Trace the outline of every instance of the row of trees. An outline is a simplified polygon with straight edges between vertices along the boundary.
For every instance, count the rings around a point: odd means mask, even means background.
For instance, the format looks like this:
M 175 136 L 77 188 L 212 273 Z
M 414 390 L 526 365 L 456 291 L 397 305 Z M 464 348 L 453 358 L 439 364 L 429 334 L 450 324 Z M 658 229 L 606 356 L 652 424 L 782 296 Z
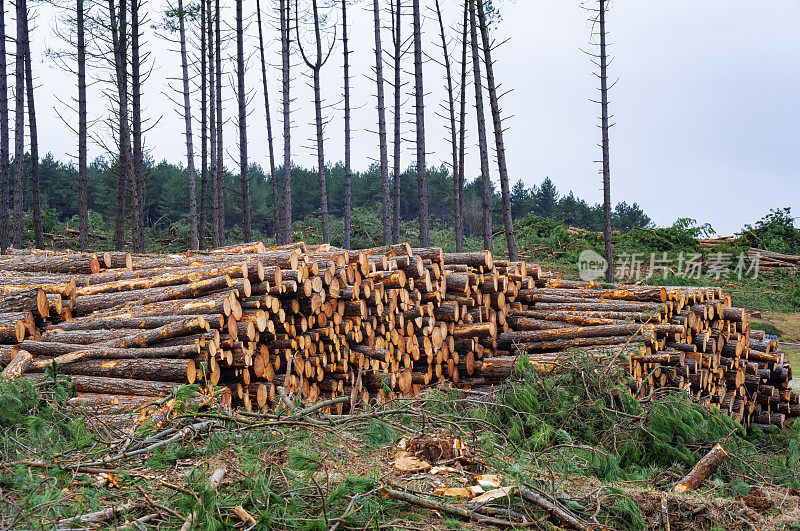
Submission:
M 59 32 L 66 46 L 49 54 L 57 63 L 77 77 L 77 98 L 65 101 L 61 118 L 78 133 L 77 204 L 81 249 L 88 249 L 88 212 L 92 205 L 115 220 L 114 247 L 124 248 L 127 222 L 134 252 L 144 251 L 144 226 L 158 213 L 151 209 L 165 198 L 151 195 L 172 179 L 174 166 L 148 164 L 143 138 L 150 124 L 143 115 L 141 94 L 155 62 L 146 47 L 147 37 L 171 40 L 180 56 L 180 75 L 176 77 L 174 102 L 184 120 L 186 163 L 179 171 L 184 186 L 164 190 L 185 190 L 182 210 L 188 216 L 191 248 L 207 246 L 207 227 L 213 247 L 225 244 L 226 225 L 237 223 L 245 240 L 252 238 L 254 211 L 259 227 L 274 234 L 279 244 L 292 239 L 292 220 L 316 211 L 320 215 L 323 241 L 330 241 L 330 212 L 344 216 L 345 245 L 349 245 L 353 197 L 377 190 L 385 243 L 399 241 L 399 220 L 412 215 L 418 218 L 420 245 L 429 245 L 431 216 L 455 226 L 455 248 L 461 250 L 464 236 L 480 232 L 486 249 L 492 249 L 495 223 L 502 223 L 510 259 L 517 259 L 513 220 L 524 212 L 559 208 L 563 202 L 579 224 L 594 228 L 595 208 L 573 198 L 538 197 L 549 181 L 534 193 L 519 183 L 512 191 L 505 153 L 503 119 L 494 67 L 494 31 L 500 16 L 492 0 L 466 0 L 458 3 L 460 17 L 446 25 L 439 0 L 422 5 L 421 0 L 373 0 L 370 6 L 374 27 L 374 69 L 378 141 L 376 166 L 366 173 L 354 173 L 351 167 L 350 45 L 347 12 L 358 0 L 268 0 L 263 16 L 260 0 L 246 12 L 243 0 L 233 0 L 235 49 L 230 86 L 223 82 L 229 62 L 224 59 L 230 34 L 221 30 L 230 7 L 221 0 L 180 0 L 150 23 L 144 0 L 79 0 L 62 4 Z M 24 91 L 27 87 L 30 141 L 30 186 L 23 185 L 24 165 L 14 165 L 13 200 L 14 246 L 22 245 L 23 191 L 29 188 L 37 246 L 43 245 L 39 162 L 29 44 L 29 13 L 24 0 L 16 0 L 15 161 L 24 158 Z M 442 117 L 448 125 L 452 156 L 448 169 L 429 170 L 426 156 L 426 98 L 422 62 L 433 61 L 441 65 L 447 87 Z M 317 190 L 309 190 L 309 172 L 292 166 L 292 93 L 297 68 L 305 69 L 313 90 Z M 246 60 L 255 50 L 245 38 L 246 21 L 254 14 L 256 19 L 269 159 L 267 173 L 248 160 L 248 117 L 254 89 L 246 86 Z M 343 52 L 343 99 L 345 159 L 342 165 L 327 167 L 325 155 L 327 112 L 320 79 L 338 42 Z M 280 50 L 283 164 L 276 159 L 266 64 L 265 25 L 278 31 Z M 415 161 L 410 170 L 401 172 L 401 97 L 405 85 L 412 86 Z M 0 190 L 8 187 L 9 165 L 5 51 L 0 48 Z M 108 108 L 105 118 L 89 124 L 87 116 L 87 75 L 101 84 Z M 466 133 L 474 128 L 480 159 L 480 178 L 470 182 L 465 177 Z M 238 129 L 236 175 L 224 167 L 226 144 L 222 126 L 231 119 Z M 606 184 L 606 229 L 611 215 L 608 187 L 605 58 L 602 65 L 604 180 Z M 3 249 L 9 244 L 6 194 L 0 194 L 0 227 Z M 386 87 L 392 90 L 393 163 L 390 169 Z M 87 147 L 90 141 L 106 149 L 108 162 L 88 164 Z M 436 23 L 438 51 L 423 40 L 423 19 Z M 404 56 L 413 55 L 413 83 L 405 79 Z M 238 112 L 225 117 L 223 101 L 232 95 Z M 3 9 L 0 4 L 0 47 L 5 45 Z M 392 34 L 391 46 L 383 47 L 384 28 Z M 499 174 L 499 194 L 495 193 L 491 172 Z M 199 137 L 199 168 L 196 159 L 195 137 Z M 114 196 L 113 212 L 104 204 Z M 63 215 L 71 209 L 59 206 L 56 211 Z M 475 109 L 474 119 L 468 117 L 468 106 Z M 364 180 L 354 192 L 353 180 Z M 342 193 L 329 193 L 341 183 Z M 437 187 L 449 181 L 446 193 Z M 231 217 L 229 205 L 239 205 Z M 270 211 L 271 219 L 260 218 Z
M 588 203 L 572 194 L 560 194 L 551 179 L 547 178 L 539 185 L 528 188 L 519 180 L 510 190 L 511 215 L 515 222 L 530 214 L 559 220 L 571 226 L 597 231 L 603 230 L 604 217 L 602 205 Z M 186 180 L 186 167 L 163 161 L 156 163 L 147 159 L 144 164 L 145 182 L 143 213 L 145 226 L 172 226 L 191 227 L 185 199 L 191 185 Z M 48 153 L 39 163 L 39 179 L 43 200 L 44 232 L 54 232 L 56 223 L 71 223 L 78 215 L 76 191 L 72 185 L 78 172 L 74 164 L 59 162 Z M 326 167 L 330 217 L 344 220 L 347 207 L 344 191 L 349 182 L 352 203 L 375 212 L 381 212 L 383 194 L 379 164 L 375 163 L 367 172 L 348 172 L 343 162 Z M 117 168 L 105 159 L 98 159 L 89 164 L 87 173 L 88 209 L 106 220 L 113 220 L 115 215 L 115 192 Z M 251 162 L 248 172 L 251 178 L 251 228 L 260 235 L 270 236 L 275 232 L 273 203 L 271 199 L 272 181 L 269 171 Z M 435 224 L 444 228 L 455 228 L 455 213 L 453 209 L 454 180 L 449 168 L 444 167 L 428 168 L 427 174 L 430 197 L 429 216 Z M 316 168 L 295 167 L 291 169 L 292 185 L 292 219 L 294 223 L 321 218 Z M 463 189 L 462 233 L 464 237 L 483 238 L 483 189 L 480 177 L 466 183 Z M 399 221 L 406 222 L 418 219 L 419 211 L 416 195 L 416 172 L 410 168 L 402 172 L 398 183 L 400 194 Z M 238 222 L 241 211 L 237 193 L 240 186 L 239 175 L 224 171 L 225 203 L 221 205 L 229 235 L 232 228 L 240 235 Z M 651 226 L 650 218 L 635 204 L 619 203 L 612 213 L 612 226 L 616 231 Z M 502 198 L 499 190 L 492 189 L 491 210 L 494 225 L 502 224 Z M 30 218 L 32 205 L 30 188 L 26 188 L 24 206 Z M 24 160 L 25 181 L 30 183 L 31 159 L 27 154 Z M 213 230 L 210 223 L 198 226 L 207 237 Z M 278 167 L 276 174 L 282 177 L 282 168 Z

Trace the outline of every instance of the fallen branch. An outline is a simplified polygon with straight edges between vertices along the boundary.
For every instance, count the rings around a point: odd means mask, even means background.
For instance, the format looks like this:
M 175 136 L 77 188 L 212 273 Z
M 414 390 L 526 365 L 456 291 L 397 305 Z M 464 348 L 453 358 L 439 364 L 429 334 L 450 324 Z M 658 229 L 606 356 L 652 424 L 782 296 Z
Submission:
M 240 505 L 233 508 L 233 512 L 248 528 L 256 525 L 256 519 L 245 509 Z
M 499 526 L 510 527 L 519 525 L 518 523 L 502 520 L 487 516 L 482 515 L 474 511 L 442 502 L 425 498 L 402 491 L 396 490 L 386 487 L 381 487 L 380 492 L 383 496 L 400 501 L 432 510 L 436 510 L 462 517 L 482 523 Z
M 527 488 L 520 487 L 520 496 L 525 500 L 535 504 L 546 511 L 552 516 L 560 521 L 580 530 L 587 530 L 590 528 L 585 524 L 572 512 L 544 496 Z
M 116 518 L 123 513 L 129 511 L 138 506 L 132 502 L 121 505 L 107 508 L 101 510 L 72 517 L 59 519 L 55 523 L 60 524 L 71 523 L 92 524 L 101 522 Z

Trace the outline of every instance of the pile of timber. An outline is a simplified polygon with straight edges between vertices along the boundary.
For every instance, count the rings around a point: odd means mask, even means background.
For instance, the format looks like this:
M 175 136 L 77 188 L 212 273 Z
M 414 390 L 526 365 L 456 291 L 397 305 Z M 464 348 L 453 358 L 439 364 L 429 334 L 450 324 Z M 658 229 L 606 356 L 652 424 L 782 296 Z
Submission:
M 360 250 L 344 250 L 328 245 L 311 246 L 301 242 L 269 249 L 257 242 L 201 252 L 167 255 L 31 253 L 0 257 L 0 360 L 5 375 L 44 380 L 46 368 L 55 361 L 62 372 L 71 375 L 84 399 L 104 400 L 104 395 L 164 396 L 182 384 L 193 383 L 222 392 L 223 400 L 250 410 L 267 410 L 292 395 L 311 403 L 342 396 L 371 403 L 413 396 L 429 385 L 479 386 L 499 382 L 511 375 L 520 350 L 544 370 L 557 369 L 565 351 L 575 348 L 604 355 L 628 351 L 633 393 L 642 398 L 663 387 L 681 388 L 746 425 L 780 425 L 800 413 L 799 394 L 788 389 L 792 371 L 775 344 L 750 331 L 748 316 L 718 288 L 620 286 L 609 290 L 590 282 L 563 280 L 528 263 L 494 260 L 490 252 L 444 253 L 441 248 L 412 248 L 407 244 Z M 340 401 L 331 408 L 337 413 L 348 406 Z
M 767 272 L 780 271 L 796 273 L 800 264 L 800 255 L 790 255 L 762 249 L 751 247 L 747 251 L 747 256 L 751 261 L 758 260 L 759 267 L 759 271 Z M 698 242 L 701 248 L 713 250 L 724 244 L 738 244 L 741 240 L 732 236 L 712 239 L 699 239 Z

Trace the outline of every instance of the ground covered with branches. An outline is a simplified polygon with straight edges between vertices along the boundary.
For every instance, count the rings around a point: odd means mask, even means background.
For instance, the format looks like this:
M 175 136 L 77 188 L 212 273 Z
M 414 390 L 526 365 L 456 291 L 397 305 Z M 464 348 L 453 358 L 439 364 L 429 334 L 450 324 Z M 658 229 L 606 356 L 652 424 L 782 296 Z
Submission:
M 164 529 L 283 528 L 312 529 L 381 529 L 490 528 L 501 524 L 547 529 L 564 525 L 564 513 L 588 528 L 641 529 L 670 523 L 672 529 L 748 529 L 797 529 L 800 515 L 800 425 L 775 433 L 747 432 L 726 417 L 668 391 L 638 402 L 622 391 L 623 407 L 608 398 L 612 389 L 624 390 L 624 375 L 617 365 L 576 355 L 559 374 L 538 374 L 521 361 L 519 372 L 502 386 L 471 391 L 432 389 L 415 400 L 391 403 L 378 409 L 359 408 L 351 415 L 332 417 L 298 403 L 269 415 L 246 415 L 225 410 L 190 386 L 181 389 L 167 411 L 163 401 L 149 408 L 159 413 L 133 427 L 135 415 L 75 405 L 68 380 L 55 374 L 37 386 L 25 381 L 0 383 L 0 525 L 5 528 L 139 527 Z M 398 442 L 443 435 L 462 441 L 463 457 L 431 463 L 439 466 L 419 472 L 397 469 Z M 683 495 L 673 494 L 670 487 L 717 442 L 731 455 L 699 489 Z M 508 494 L 478 507 L 452 495 L 475 483 L 475 478 L 496 476 Z M 522 492 L 538 494 L 555 507 L 556 513 L 518 495 Z M 396 499 L 396 491 L 412 500 Z M 435 503 L 433 511 L 419 503 Z

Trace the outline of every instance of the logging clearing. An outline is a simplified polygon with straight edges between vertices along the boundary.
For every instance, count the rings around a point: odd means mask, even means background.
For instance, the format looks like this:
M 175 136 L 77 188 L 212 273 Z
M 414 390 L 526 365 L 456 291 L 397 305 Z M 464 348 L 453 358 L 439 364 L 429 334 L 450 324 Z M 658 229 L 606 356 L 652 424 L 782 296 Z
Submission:
M 709 477 L 738 478 L 742 472 L 725 458 L 760 451 L 756 433 L 774 433 L 783 441 L 796 436 L 791 423 L 800 413 L 800 394 L 791 387 L 792 369 L 778 343 L 751 327 L 751 312 L 733 306 L 731 296 L 719 287 L 616 285 L 569 279 L 533 263 L 495 259 L 490 251 L 448 253 L 437 247 L 415 248 L 406 243 L 356 250 L 297 242 L 275 248 L 253 242 L 209 250 L 163 255 L 15 252 L 2 275 L 0 357 L 7 399 L 20 389 L 52 389 L 70 411 L 92 410 L 91 430 L 133 422 L 137 437 L 117 439 L 105 454 L 87 454 L 78 466 L 108 474 L 130 459 L 163 459 L 162 446 L 201 442 L 211 433 L 226 433 L 226 424 L 253 429 L 323 430 L 360 427 L 368 444 L 380 446 L 396 440 L 395 429 L 423 423 L 406 433 L 423 439 L 398 443 L 386 465 L 395 477 L 389 483 L 370 483 L 369 495 L 424 510 L 432 509 L 492 527 L 526 523 L 525 509 L 544 512 L 553 522 L 588 529 L 600 523 L 650 521 L 641 509 L 620 513 L 605 508 L 599 521 L 553 497 L 538 480 L 544 458 L 560 472 L 606 480 L 641 476 L 648 455 L 659 455 L 652 465 L 682 471 L 664 487 L 665 497 L 702 489 Z M 502 466 L 499 484 L 440 487 L 408 478 L 409 472 L 459 474 L 453 460 L 472 474 L 497 472 L 459 430 L 476 422 L 489 429 L 492 439 L 527 453 L 534 467 L 517 489 Z M 143 507 L 110 507 L 97 518 L 115 520 L 126 514 L 164 520 L 163 512 L 142 513 Z M 327 459 L 301 447 L 290 467 L 315 470 Z M 25 450 L 7 466 L 50 467 Z M 231 518 L 260 521 L 255 506 L 232 507 Z M 452 495 L 475 499 L 465 506 L 451 503 Z M 503 510 L 491 501 L 508 498 L 514 507 Z M 454 420 L 424 426 L 439 414 Z M 347 480 L 337 488 L 359 489 Z M 457 454 L 437 454 L 454 445 Z M 779 478 L 782 471 L 759 471 Z M 627 491 L 625 500 L 643 495 Z

